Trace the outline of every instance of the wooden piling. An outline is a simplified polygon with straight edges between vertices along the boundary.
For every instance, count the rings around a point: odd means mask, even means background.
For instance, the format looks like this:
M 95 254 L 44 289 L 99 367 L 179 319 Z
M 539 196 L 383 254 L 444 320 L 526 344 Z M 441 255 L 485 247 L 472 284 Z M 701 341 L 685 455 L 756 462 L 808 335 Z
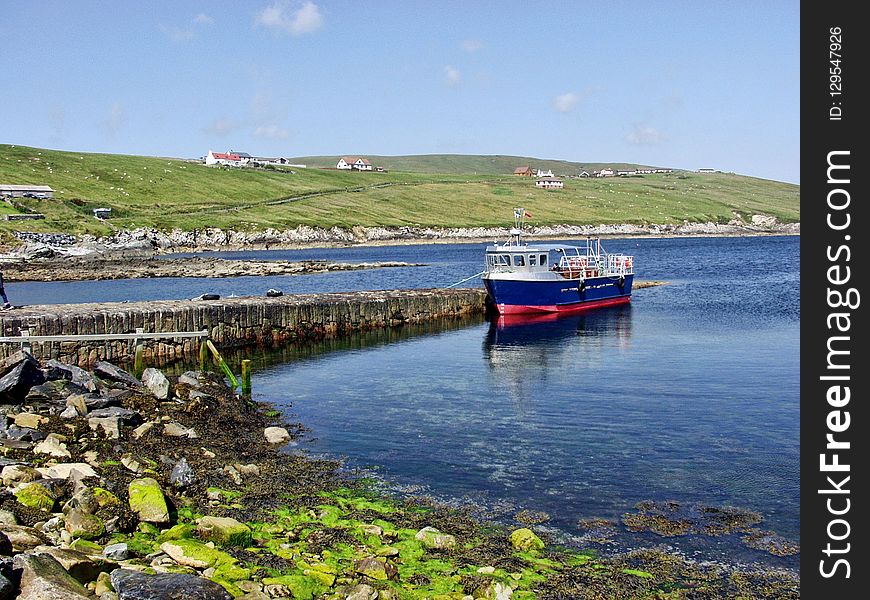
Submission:
M 242 380 L 241 384 L 242 394 L 245 396 L 250 396 L 252 391 L 251 378 L 251 360 L 247 359 L 243 359 L 241 362 L 241 376 Z

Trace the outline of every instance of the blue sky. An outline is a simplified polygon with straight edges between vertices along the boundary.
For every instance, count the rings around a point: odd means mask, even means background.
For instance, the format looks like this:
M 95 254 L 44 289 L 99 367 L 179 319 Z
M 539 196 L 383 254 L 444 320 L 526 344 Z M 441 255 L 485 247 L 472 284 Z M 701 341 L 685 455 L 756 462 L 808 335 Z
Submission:
M 0 67 L 4 80 L 0 142 L 68 150 L 200 158 L 210 149 L 244 151 L 257 155 L 425 154 L 430 153 L 507 154 L 591 162 L 629 162 L 690 169 L 706 167 L 782 181 L 799 183 L 799 1 L 648 2 L 380 1 L 295 0 L 106 2 L 14 0 L 0 4 Z

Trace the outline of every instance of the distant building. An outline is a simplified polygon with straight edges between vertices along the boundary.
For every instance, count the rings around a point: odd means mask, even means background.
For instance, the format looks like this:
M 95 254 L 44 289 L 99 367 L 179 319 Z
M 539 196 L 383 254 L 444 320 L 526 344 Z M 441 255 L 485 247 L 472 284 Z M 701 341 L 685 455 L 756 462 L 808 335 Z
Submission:
M 543 177 L 536 180 L 535 185 L 537 188 L 550 189 L 561 189 L 564 187 L 564 183 L 561 179 L 554 177 Z
M 579 173 L 578 177 L 586 178 L 590 177 L 590 173 L 586 171 L 583 171 Z
M 211 166 L 211 165 L 242 166 L 247 163 L 251 156 L 243 153 L 235 153 L 231 151 L 224 153 L 214 152 L 210 150 L 205 158 L 205 164 Z
M 701 173 L 714 173 L 719 172 L 715 169 L 711 168 L 701 168 L 696 172 Z
M 45 185 L 36 185 L 0 184 L 0 196 L 4 197 L 23 198 L 49 199 L 53 197 L 54 190 L 50 187 Z
M 111 212 L 111 208 L 94 208 L 93 211 L 94 217 L 98 219 L 103 220 L 109 217 Z
M 533 171 L 530 166 L 519 167 L 515 168 L 513 174 L 519 176 L 533 176 Z
M 371 171 L 373 168 L 369 160 L 365 158 L 346 156 L 340 158 L 336 166 L 337 169 L 348 170 Z
M 550 177 L 550 178 L 554 177 L 552 170 L 549 170 L 549 169 L 545 171 L 541 169 L 537 169 L 536 176 L 540 178 L 541 177 Z
M 599 177 L 610 177 L 615 176 L 615 173 L 614 169 L 608 167 L 608 168 L 601 169 L 601 170 L 597 172 L 596 176 Z
M 617 176 L 632 176 L 637 174 L 638 173 L 634 170 L 617 170 Z

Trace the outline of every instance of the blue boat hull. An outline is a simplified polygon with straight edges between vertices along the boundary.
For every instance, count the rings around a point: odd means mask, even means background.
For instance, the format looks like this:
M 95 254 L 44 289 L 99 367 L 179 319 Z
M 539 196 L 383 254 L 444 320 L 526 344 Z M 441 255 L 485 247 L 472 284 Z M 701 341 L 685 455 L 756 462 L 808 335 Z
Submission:
M 622 277 L 603 277 L 587 278 L 583 283 L 575 279 L 546 280 L 484 279 L 489 301 L 500 314 L 570 312 L 626 303 L 630 301 L 633 273 Z

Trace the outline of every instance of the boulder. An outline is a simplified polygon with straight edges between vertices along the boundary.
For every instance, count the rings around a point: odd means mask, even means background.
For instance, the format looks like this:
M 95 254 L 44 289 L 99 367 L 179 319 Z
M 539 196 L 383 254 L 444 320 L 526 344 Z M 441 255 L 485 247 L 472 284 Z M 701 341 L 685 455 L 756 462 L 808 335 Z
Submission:
M 71 408 L 80 416 L 86 416 L 89 410 L 84 395 L 80 394 L 73 394 L 66 398 L 66 405 L 68 409 Z
M 105 557 L 111 560 L 120 561 L 127 560 L 129 557 L 129 548 L 127 543 L 116 543 L 105 547 L 102 552 Z
M 30 527 L 5 523 L 0 523 L 0 530 L 8 539 L 12 544 L 14 552 L 24 552 L 32 549 L 38 546 L 46 544 L 48 540 L 42 532 Z
M 23 357 L 20 361 L 9 369 L 0 379 L 0 404 L 20 404 L 33 386 L 45 383 L 45 377 L 38 364 L 29 354 L 22 353 Z
M 10 465 L 4 467 L 2 471 L 2 480 L 4 485 L 8 487 L 18 483 L 29 483 L 41 477 L 41 473 L 32 467 L 24 465 Z
M 510 540 L 514 548 L 519 551 L 542 550 L 545 546 L 544 542 L 531 530 L 527 528 L 521 528 L 514 531 L 510 534 Z
M 373 580 L 384 581 L 395 578 L 397 572 L 397 567 L 391 563 L 384 560 L 380 560 L 374 557 L 369 557 L 356 561 L 354 564 L 355 571 Z
M 12 598 L 16 589 L 16 587 L 8 578 L 1 574 L 0 575 L 0 600 L 6 600 Z
M 97 579 L 100 573 L 104 572 L 108 573 L 117 568 L 117 564 L 111 561 L 89 555 L 77 550 L 46 545 L 35 548 L 32 552 L 36 554 L 47 554 L 51 556 L 74 578 L 82 584 L 86 584 Z
M 101 419 L 108 418 L 118 418 L 126 425 L 135 426 L 143 422 L 143 418 L 138 412 L 117 406 L 110 406 L 103 408 L 89 410 L 88 416 L 91 418 Z
M 45 467 L 41 467 L 36 469 L 43 477 L 50 478 L 69 479 L 74 476 L 74 472 L 78 472 L 78 478 L 96 478 L 98 475 L 92 466 L 86 463 L 62 463 Z
M 346 600 L 373 600 L 378 597 L 378 591 L 366 584 L 358 584 L 350 588 L 345 591 L 346 596 Z
M 91 374 L 77 366 L 62 363 L 54 359 L 51 359 L 45 362 L 45 366 L 51 370 L 60 374 L 61 377 L 69 381 L 73 384 L 81 387 L 90 392 L 95 392 L 98 388 L 97 383 Z
M 231 555 L 215 549 L 195 540 L 187 539 L 165 541 L 160 545 L 160 549 L 176 562 L 181 565 L 198 569 L 204 569 L 212 567 L 217 567 L 224 564 L 231 564 L 237 561 Z
M 283 444 L 290 440 L 290 434 L 285 428 L 279 427 L 267 427 L 263 432 L 268 443 L 273 444 Z
M 40 442 L 34 446 L 33 451 L 37 453 L 49 455 L 58 458 L 71 458 L 71 454 L 64 443 L 54 434 L 49 434 L 46 439 Z
M 118 439 L 120 436 L 120 417 L 109 417 L 100 418 L 90 417 L 89 416 L 88 421 L 89 428 L 94 431 L 102 430 L 108 439 Z
M 434 527 L 427 526 L 417 532 L 414 538 L 421 542 L 424 547 L 429 549 L 444 550 L 456 547 L 457 543 L 456 538 L 452 535 L 443 533 Z
M 97 361 L 94 365 L 93 372 L 102 379 L 112 381 L 128 387 L 141 387 L 141 382 L 126 371 L 110 363 L 103 361 Z
M 146 368 L 142 375 L 142 383 L 155 397 L 161 400 L 165 400 L 169 398 L 170 383 L 163 373 L 159 370 L 154 368 Z
M 54 507 L 56 500 L 55 495 L 46 487 L 37 482 L 32 482 L 21 487 L 14 493 L 19 503 L 32 509 L 50 512 Z
M 205 516 L 201 518 L 196 528 L 196 532 L 200 538 L 207 541 L 211 541 L 220 546 L 227 546 L 248 547 L 252 544 L 251 530 L 248 526 L 232 518 L 224 517 Z
M 21 571 L 20 593 L 17 600 L 73 600 L 79 598 L 93 598 L 92 594 L 80 583 L 67 572 L 64 568 L 55 558 L 48 554 L 19 554 L 13 558 L 13 566 L 16 571 Z
M 11 417 L 17 426 L 22 428 L 39 429 L 40 425 L 48 421 L 47 417 L 33 413 L 27 412 L 22 412 L 11 416 Z
M 199 380 L 199 372 L 193 371 L 188 371 L 179 376 L 178 381 L 179 384 L 187 385 L 193 388 L 198 388 L 202 386 Z
M 170 600 L 174 599 L 193 600 L 232 600 L 232 596 L 220 585 L 204 578 L 192 575 L 167 573 L 151 575 L 127 569 L 117 569 L 111 573 L 111 583 L 118 596 L 118 600 L 148 600 L 161 599 Z
M 104 534 L 106 530 L 105 525 L 100 518 L 88 512 L 83 507 L 77 507 L 68 512 L 65 519 L 65 530 L 72 536 L 76 538 L 93 539 L 98 538 Z
M 132 481 L 129 485 L 128 491 L 129 497 L 129 504 L 132 511 L 138 514 L 140 520 L 152 523 L 169 523 L 169 511 L 162 491 L 157 481 L 152 478 L 140 478 Z
M 196 474 L 183 456 L 173 467 L 170 474 L 170 483 L 178 488 L 182 488 L 190 486 L 196 481 Z

